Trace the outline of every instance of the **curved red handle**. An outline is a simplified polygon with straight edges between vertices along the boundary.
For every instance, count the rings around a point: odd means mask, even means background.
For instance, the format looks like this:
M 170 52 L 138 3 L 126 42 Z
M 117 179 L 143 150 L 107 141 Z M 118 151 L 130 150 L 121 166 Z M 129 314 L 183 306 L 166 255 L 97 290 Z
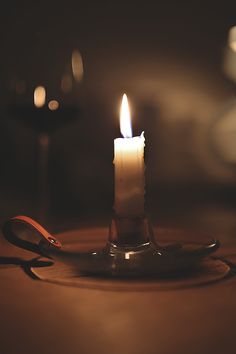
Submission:
M 42 255 L 41 249 L 39 246 L 39 242 L 43 242 L 52 247 L 56 249 L 60 249 L 62 247 L 61 243 L 37 222 L 31 218 L 26 216 L 17 216 L 10 219 L 4 223 L 3 228 L 3 234 L 6 239 L 11 243 L 19 247 L 36 253 Z M 34 243 L 23 239 L 18 236 L 17 231 L 13 228 L 18 224 L 24 225 L 28 228 L 36 232 L 39 237 L 39 241 L 38 243 Z

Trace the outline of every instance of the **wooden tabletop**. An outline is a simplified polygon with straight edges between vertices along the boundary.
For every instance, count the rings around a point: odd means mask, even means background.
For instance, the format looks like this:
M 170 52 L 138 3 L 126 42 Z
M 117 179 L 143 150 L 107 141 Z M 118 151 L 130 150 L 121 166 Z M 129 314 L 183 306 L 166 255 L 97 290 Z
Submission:
M 228 280 L 204 287 L 164 291 L 121 291 L 75 288 L 52 284 L 30 278 L 18 265 L 2 264 L 0 268 L 0 279 L 1 283 L 0 300 L 1 315 L 0 328 L 1 337 L 0 344 L 0 353 L 5 354 L 57 354 L 88 354 L 98 353 L 129 354 L 183 354 L 187 353 L 196 354 L 236 354 L 236 328 L 235 324 L 236 312 L 236 279 L 232 278 Z M 30 260 L 34 255 L 7 244 L 1 239 L 1 256 L 7 257 L 12 256 Z M 227 254 L 229 259 L 236 262 L 236 249 L 232 241 L 226 248 L 222 247 L 221 254 Z

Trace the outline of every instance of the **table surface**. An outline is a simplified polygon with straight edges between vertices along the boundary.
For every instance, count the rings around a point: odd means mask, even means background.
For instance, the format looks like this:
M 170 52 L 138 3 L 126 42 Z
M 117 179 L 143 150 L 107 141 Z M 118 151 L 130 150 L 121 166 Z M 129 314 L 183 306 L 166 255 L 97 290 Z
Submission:
M 235 298 L 236 282 L 234 278 L 208 286 L 195 288 L 164 291 L 110 291 L 69 287 L 47 283 L 39 280 L 34 280 L 24 273 L 20 266 L 8 264 L 1 264 L 0 269 L 1 290 L 0 295 L 1 320 L 0 325 L 0 353 L 7 354 L 43 354 L 103 353 L 152 354 L 182 354 L 186 353 L 197 354 L 228 354 L 236 352 L 236 328 L 235 324 L 236 312 L 236 302 Z M 30 260 L 34 255 L 10 245 L 1 239 L 1 256 L 7 257 L 12 256 Z M 229 258 L 236 261 L 236 240 L 228 236 L 220 253 L 227 253 Z

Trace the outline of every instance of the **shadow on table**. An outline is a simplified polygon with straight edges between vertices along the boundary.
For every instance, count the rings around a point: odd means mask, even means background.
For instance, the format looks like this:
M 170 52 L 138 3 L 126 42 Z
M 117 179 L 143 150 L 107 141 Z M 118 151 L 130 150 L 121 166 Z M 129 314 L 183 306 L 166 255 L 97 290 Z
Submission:
M 38 280 L 40 279 L 37 276 L 31 272 L 31 267 L 47 267 L 53 265 L 53 262 L 49 260 L 48 261 L 40 259 L 42 258 L 40 257 L 35 257 L 30 260 L 25 260 L 21 258 L 17 257 L 8 257 L 0 256 L 0 268 L 2 264 L 3 265 L 7 265 L 18 266 L 23 269 L 24 272 L 32 278 Z
M 111 291 L 152 291 L 175 290 L 187 289 L 197 287 L 209 286 L 226 280 L 236 275 L 236 266 L 235 262 L 229 260 L 224 257 L 219 256 L 211 257 L 203 261 L 201 265 L 193 270 L 189 271 L 167 278 L 147 278 L 133 279 L 127 278 L 127 279 L 91 276 L 79 274 L 77 270 L 65 264 L 44 259 L 37 257 L 27 260 L 17 257 L 8 257 L 0 256 L 0 269 L 4 266 L 19 266 L 31 279 L 44 281 L 50 283 L 71 287 L 93 289 Z M 236 259 L 236 254 L 232 254 L 229 258 Z
M 0 257 L 0 269 L 5 266 L 19 266 L 31 279 L 43 281 L 49 283 L 78 288 L 94 289 L 110 291 L 151 291 L 174 290 L 205 286 L 224 281 L 236 275 L 236 267 L 235 263 L 228 261 L 222 257 L 210 257 L 206 259 L 196 268 L 174 276 L 162 278 L 128 278 L 126 279 L 86 275 L 79 274 L 77 269 L 60 262 L 56 262 L 38 257 L 28 260 L 16 257 Z

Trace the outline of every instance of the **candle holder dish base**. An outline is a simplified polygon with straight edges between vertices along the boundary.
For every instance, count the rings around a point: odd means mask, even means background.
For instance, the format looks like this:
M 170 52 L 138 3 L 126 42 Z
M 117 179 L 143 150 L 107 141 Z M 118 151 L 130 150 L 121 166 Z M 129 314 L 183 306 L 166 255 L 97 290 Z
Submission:
M 46 231 L 43 227 L 33 220 L 24 216 L 19 216 L 9 220 L 4 224 L 3 233 L 6 239 L 19 247 L 32 251 L 41 255 L 69 265 L 77 269 L 77 272 L 84 275 L 109 277 L 126 278 L 151 277 L 168 278 L 191 271 L 200 264 L 202 260 L 217 250 L 220 245 L 218 241 L 203 235 L 187 231 L 158 229 L 155 236 L 146 217 L 138 218 L 116 217 L 112 219 L 108 240 L 104 247 L 99 246 L 91 250 L 78 250 L 68 249 L 63 245 L 53 236 Z M 20 235 L 20 229 L 23 226 L 31 229 L 40 240 L 38 244 L 24 239 Z

